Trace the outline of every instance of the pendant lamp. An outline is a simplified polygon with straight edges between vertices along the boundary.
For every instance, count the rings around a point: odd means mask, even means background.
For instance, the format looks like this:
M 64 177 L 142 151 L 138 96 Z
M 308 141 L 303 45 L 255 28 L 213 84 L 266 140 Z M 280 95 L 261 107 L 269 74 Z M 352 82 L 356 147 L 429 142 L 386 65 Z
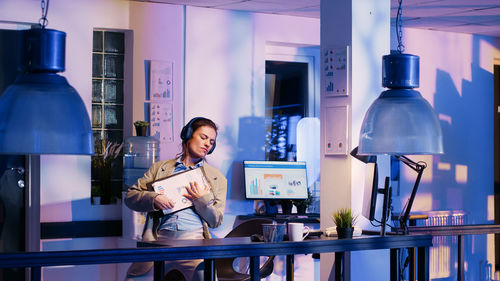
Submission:
M 365 115 L 361 128 L 358 154 L 367 155 L 388 154 L 392 155 L 431 154 L 443 154 L 442 133 L 438 118 L 430 104 L 414 88 L 419 87 L 419 57 L 414 55 L 396 52 L 383 56 L 382 70 L 382 85 L 388 89 L 380 94 L 370 107 Z
M 402 234 L 408 234 L 408 222 L 413 204 L 423 172 L 428 165 L 424 162 L 415 162 L 404 155 L 427 155 L 444 153 L 442 131 L 437 117 L 431 105 L 414 88 L 419 88 L 419 56 L 403 53 L 402 34 L 402 0 L 398 0 L 399 5 L 396 20 L 396 33 L 398 41 L 398 50 L 382 57 L 382 86 L 388 88 L 372 104 L 365 115 L 361 128 L 358 150 L 358 155 L 372 155 L 387 154 L 392 156 L 415 171 L 417 175 L 411 194 L 398 219 Z M 383 210 L 383 214 L 388 214 L 387 210 Z
M 22 72 L 13 84 L 8 87 L 0 97 L 0 154 L 17 154 L 21 155 L 30 154 L 78 154 L 89 155 L 93 154 L 93 141 L 90 120 L 84 104 L 80 96 L 64 77 L 56 74 L 65 70 L 65 32 L 49 29 L 43 27 L 22 31 L 22 55 L 20 68 Z

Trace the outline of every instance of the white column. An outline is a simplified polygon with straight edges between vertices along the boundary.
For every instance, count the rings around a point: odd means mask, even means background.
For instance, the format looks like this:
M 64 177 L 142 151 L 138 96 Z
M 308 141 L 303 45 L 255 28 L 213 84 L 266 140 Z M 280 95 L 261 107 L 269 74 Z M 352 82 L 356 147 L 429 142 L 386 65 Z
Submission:
M 389 54 L 390 38 L 390 0 L 371 1 L 367 0 L 345 0 L 341 1 L 321 0 L 321 73 L 322 77 L 321 84 L 321 228 L 334 226 L 330 216 L 336 209 L 344 207 L 350 207 L 356 215 L 361 213 L 364 173 L 364 164 L 357 160 L 351 161 L 350 151 L 358 145 L 359 132 L 364 115 L 369 106 L 382 90 L 381 83 L 381 65 L 382 55 Z M 347 96 L 332 96 L 327 90 L 331 79 L 325 76 L 325 68 L 330 65 L 325 59 L 326 50 L 341 50 L 347 47 L 348 52 L 347 69 L 347 80 L 334 82 L 345 82 L 348 92 Z M 321 254 L 321 280 L 333 280 L 333 254 L 325 255 Z M 347 120 L 333 118 L 328 114 L 332 109 L 347 106 Z M 362 227 L 369 223 L 361 217 L 357 225 Z M 333 139 L 334 151 L 328 149 L 328 141 Z M 344 126 L 348 129 L 343 137 L 344 131 L 338 129 Z M 339 149 L 339 139 L 345 147 Z

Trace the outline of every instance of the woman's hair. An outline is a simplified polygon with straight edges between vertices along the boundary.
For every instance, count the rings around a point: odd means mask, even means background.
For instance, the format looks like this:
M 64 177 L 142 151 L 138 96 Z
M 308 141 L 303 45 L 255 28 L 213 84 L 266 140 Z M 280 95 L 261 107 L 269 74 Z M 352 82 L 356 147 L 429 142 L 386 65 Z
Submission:
M 182 148 L 181 152 L 175 157 L 181 157 L 181 161 L 185 158 L 187 150 L 187 142 L 192 138 L 193 134 L 197 129 L 201 127 L 206 126 L 213 128 L 217 135 L 218 129 L 218 128 L 216 124 L 211 120 L 207 118 L 201 117 L 196 117 L 192 119 L 182 128 L 181 133 L 182 144 Z

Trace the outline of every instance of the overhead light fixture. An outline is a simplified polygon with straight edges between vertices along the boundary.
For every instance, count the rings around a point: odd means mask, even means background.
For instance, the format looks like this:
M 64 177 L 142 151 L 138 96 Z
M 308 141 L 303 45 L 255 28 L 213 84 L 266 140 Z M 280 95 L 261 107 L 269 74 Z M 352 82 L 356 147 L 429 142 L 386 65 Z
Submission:
M 361 128 L 359 146 L 359 154 L 373 155 L 382 154 L 397 154 L 401 155 L 420 154 L 443 154 L 442 133 L 438 118 L 430 104 L 414 88 L 419 88 L 419 57 L 411 54 L 403 54 L 404 46 L 402 42 L 402 0 L 400 0 L 396 20 L 396 34 L 399 47 L 388 55 L 383 56 L 382 67 L 382 85 L 387 88 L 370 106 L 364 118 Z
M 403 155 L 420 155 L 439 154 L 443 153 L 442 131 L 437 117 L 431 105 L 414 88 L 419 87 L 419 56 L 403 53 L 401 17 L 402 13 L 402 0 L 400 0 L 396 20 L 396 33 L 398 41 L 398 50 L 393 51 L 388 55 L 383 56 L 382 67 L 382 86 L 388 88 L 372 104 L 365 115 L 361 128 L 358 154 L 364 155 L 374 155 L 385 154 L 392 155 L 418 173 L 411 195 L 399 218 L 400 225 L 404 234 L 408 233 L 407 224 L 412 206 L 422 174 L 426 166 L 424 162 L 414 162 Z
M 65 71 L 65 40 L 66 36 L 64 32 L 45 28 L 47 22 L 46 18 L 49 0 L 42 1 L 42 16 L 39 27 L 22 31 L 22 55 L 20 68 L 22 72 L 13 84 L 8 87 L 0 97 L 0 154 L 35 154 L 80 154 L 89 155 L 93 154 L 93 140 L 90 120 L 84 103 L 74 88 L 70 86 L 65 78 L 56 73 Z

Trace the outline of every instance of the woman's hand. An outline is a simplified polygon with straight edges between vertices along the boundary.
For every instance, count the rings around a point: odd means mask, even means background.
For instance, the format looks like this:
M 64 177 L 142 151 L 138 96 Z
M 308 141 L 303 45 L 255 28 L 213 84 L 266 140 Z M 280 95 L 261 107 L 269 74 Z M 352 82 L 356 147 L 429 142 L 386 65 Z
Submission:
M 165 210 L 166 209 L 170 209 L 174 207 L 174 202 L 171 200 L 166 196 L 162 195 L 159 195 L 154 198 L 154 207 L 157 209 Z
M 196 182 L 190 182 L 189 186 L 186 187 L 186 189 L 188 193 L 184 195 L 184 196 L 192 201 L 206 194 L 210 189 L 210 187 L 206 185 L 203 187 L 199 187 L 198 183 Z

